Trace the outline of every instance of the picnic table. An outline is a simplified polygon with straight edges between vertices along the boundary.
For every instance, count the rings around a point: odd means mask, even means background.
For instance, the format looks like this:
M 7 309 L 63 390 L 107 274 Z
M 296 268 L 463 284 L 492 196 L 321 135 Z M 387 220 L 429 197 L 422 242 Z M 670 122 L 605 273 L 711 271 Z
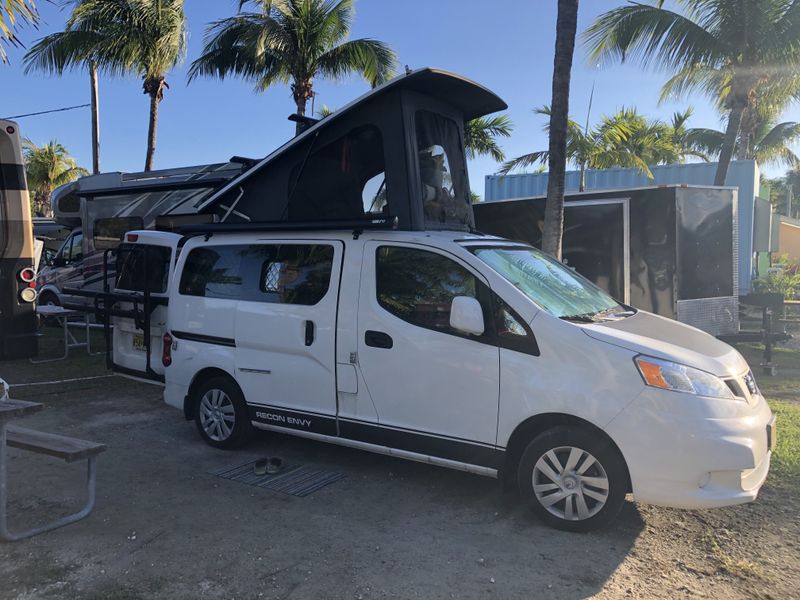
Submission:
M 70 524 L 86 517 L 94 507 L 96 495 L 96 456 L 105 450 L 105 445 L 78 439 L 14 426 L 9 424 L 11 420 L 27 416 L 42 410 L 44 406 L 40 403 L 9 399 L 7 393 L 8 386 L 0 379 L 2 390 L 0 397 L 0 541 L 15 541 L 23 539 Z M 19 533 L 12 533 L 7 527 L 7 494 L 8 490 L 7 471 L 7 446 L 10 446 L 63 459 L 67 463 L 84 458 L 88 462 L 87 485 L 87 502 L 81 510 L 73 514 L 59 518 L 45 525 Z
M 43 305 L 37 307 L 36 311 L 39 316 L 44 318 L 56 320 L 63 330 L 64 348 L 63 355 L 54 358 L 40 359 L 29 359 L 32 364 L 38 364 L 52 362 L 66 359 L 69 355 L 70 350 L 76 348 L 86 348 L 89 355 L 99 354 L 103 352 L 92 352 L 91 347 L 91 330 L 88 313 L 77 310 L 54 305 Z M 76 338 L 69 329 L 70 325 L 79 325 L 84 331 L 84 339 L 82 342 Z M 76 319 L 77 317 L 82 320 L 78 323 L 70 323 L 70 319 Z

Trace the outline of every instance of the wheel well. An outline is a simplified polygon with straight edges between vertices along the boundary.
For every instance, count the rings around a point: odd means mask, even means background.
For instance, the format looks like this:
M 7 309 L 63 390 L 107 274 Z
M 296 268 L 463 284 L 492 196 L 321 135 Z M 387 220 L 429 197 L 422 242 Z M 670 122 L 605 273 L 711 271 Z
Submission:
M 512 482 L 516 482 L 516 473 L 519 461 L 527 445 L 538 435 L 554 427 L 567 425 L 584 429 L 590 431 L 606 440 L 608 444 L 616 450 L 625 466 L 628 492 L 632 491 L 627 465 L 619 448 L 616 444 L 603 430 L 589 422 L 576 416 L 560 413 L 544 413 L 529 418 L 518 425 L 509 439 L 506 449 L 505 458 L 501 471 L 502 479 Z
M 212 378 L 217 377 L 226 377 L 238 386 L 234 378 L 229 373 L 222 369 L 213 367 L 203 369 L 196 373 L 188 388 L 187 393 L 184 399 L 184 415 L 187 420 L 191 420 L 195 417 L 193 404 L 191 400 L 197 387 Z

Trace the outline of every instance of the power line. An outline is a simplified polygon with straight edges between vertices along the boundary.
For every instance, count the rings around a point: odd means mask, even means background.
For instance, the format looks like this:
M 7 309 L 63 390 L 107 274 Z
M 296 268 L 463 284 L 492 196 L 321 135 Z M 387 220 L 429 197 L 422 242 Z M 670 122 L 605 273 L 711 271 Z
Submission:
M 80 108 L 89 107 L 91 104 L 83 104 L 79 105 L 61 108 L 43 111 L 6 117 L 2 117 L 8 120 L 17 119 L 25 117 L 34 116 L 51 113 L 71 110 Z

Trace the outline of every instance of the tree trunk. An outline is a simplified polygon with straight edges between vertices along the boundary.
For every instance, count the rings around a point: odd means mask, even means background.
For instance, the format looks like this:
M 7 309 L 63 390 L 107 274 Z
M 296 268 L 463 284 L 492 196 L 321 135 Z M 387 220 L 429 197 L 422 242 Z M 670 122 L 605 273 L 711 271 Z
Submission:
M 585 190 L 585 175 L 586 167 L 584 163 L 581 163 L 580 168 L 579 193 L 580 192 L 584 192 Z
M 305 117 L 306 107 L 306 101 L 303 97 L 303 99 L 295 99 L 296 103 L 296 115 L 301 117 Z M 299 135 L 308 127 L 299 121 L 296 124 L 296 129 L 295 136 Z
M 149 124 L 147 142 L 147 151 L 144 171 L 151 171 L 153 167 L 153 161 L 156 148 L 156 140 L 158 120 L 158 111 L 160 100 L 157 95 L 151 95 L 150 101 Z
M 92 154 L 93 174 L 100 174 L 100 147 L 99 130 L 100 126 L 99 121 L 99 98 L 98 85 L 97 66 L 96 62 L 92 60 L 90 64 L 91 106 L 92 130 Z
M 542 244 L 543 251 L 561 260 L 564 214 L 564 193 L 566 162 L 566 142 L 569 107 L 569 91 L 577 22 L 578 0 L 558 0 L 558 9 L 552 92 L 551 111 L 549 133 L 549 171 Z
M 725 134 L 719 156 L 717 169 L 714 182 L 714 186 L 724 186 L 729 166 L 735 147 L 745 106 L 742 104 L 737 103 L 732 109 L 729 116 Z

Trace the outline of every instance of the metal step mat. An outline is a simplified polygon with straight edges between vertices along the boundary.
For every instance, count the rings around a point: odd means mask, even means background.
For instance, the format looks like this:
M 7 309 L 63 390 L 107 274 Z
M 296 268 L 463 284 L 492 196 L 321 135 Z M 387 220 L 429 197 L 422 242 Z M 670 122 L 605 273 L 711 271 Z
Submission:
M 209 473 L 219 477 L 258 487 L 269 489 L 300 497 L 305 497 L 322 488 L 344 478 L 345 474 L 338 472 L 324 470 L 316 467 L 303 465 L 285 465 L 279 473 L 274 474 L 256 475 L 254 471 L 255 460 L 234 467 L 228 466 Z

